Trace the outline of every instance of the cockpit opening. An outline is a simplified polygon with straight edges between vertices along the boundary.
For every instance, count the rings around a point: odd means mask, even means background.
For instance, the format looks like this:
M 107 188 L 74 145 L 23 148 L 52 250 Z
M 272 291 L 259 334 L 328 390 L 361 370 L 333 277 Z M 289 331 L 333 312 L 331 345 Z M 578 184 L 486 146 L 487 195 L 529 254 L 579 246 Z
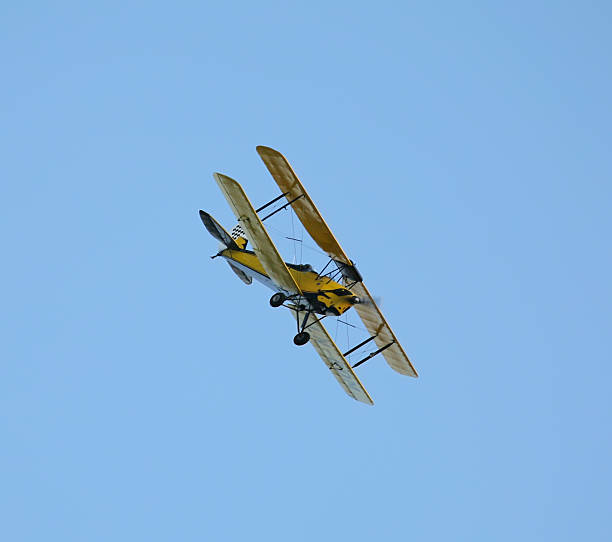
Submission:
M 296 264 L 286 263 L 287 266 L 292 269 L 303 272 L 314 272 L 314 271 L 313 267 L 309 264 Z

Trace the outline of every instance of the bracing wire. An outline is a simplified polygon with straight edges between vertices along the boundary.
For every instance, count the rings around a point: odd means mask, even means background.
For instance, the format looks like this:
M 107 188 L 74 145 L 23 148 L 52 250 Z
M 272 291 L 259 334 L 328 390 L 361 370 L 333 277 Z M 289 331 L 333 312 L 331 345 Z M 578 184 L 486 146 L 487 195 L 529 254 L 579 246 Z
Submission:
M 350 342 L 349 331 L 349 327 L 347 324 L 346 329 L 346 334 L 347 346 L 347 350 L 351 349 L 350 348 Z M 347 318 L 349 317 L 347 314 Z M 350 354 L 349 357 L 350 359 Z
M 304 263 L 303 262 L 303 243 L 304 233 L 304 229 L 302 226 L 300 229 L 300 250 L 300 264 Z
M 290 209 L 291 223 L 291 229 L 292 235 L 291 235 L 294 240 L 296 236 L 295 234 L 294 213 L 292 209 Z M 293 241 L 293 252 L 294 250 L 293 263 L 296 264 L 297 262 L 297 250 L 296 243 L 297 242 Z
M 334 336 L 334 342 L 337 342 L 338 330 L 338 326 L 340 321 L 339 318 L 336 318 L 336 324 Z
M 269 224 L 271 223 L 266 223 L 266 227 L 280 235 L 284 238 L 292 242 L 293 246 L 293 263 L 303 264 L 303 253 L 304 249 L 311 251 L 328 258 L 327 254 L 319 248 L 304 242 L 304 234 L 305 228 L 301 225 L 298 237 L 296 233 L 295 214 L 292 208 L 287 208 L 291 215 L 291 236 L 287 236 L 286 232 Z M 334 336 L 334 341 L 338 341 L 339 337 L 339 324 L 343 324 L 346 328 L 346 338 L 347 350 L 350 349 L 352 331 L 348 328 L 352 328 L 357 332 L 369 332 L 366 328 L 347 321 L 350 317 L 347 313 L 344 320 L 340 318 L 335 318 L 336 322 Z M 347 281 L 344 276 L 341 283 L 347 286 Z M 299 261 L 298 258 L 298 249 L 296 243 L 299 243 Z M 352 354 L 346 357 L 351 358 Z
M 328 255 L 323 251 L 318 248 L 311 245 L 307 243 L 303 242 L 303 230 L 302 233 L 302 240 L 297 241 L 300 242 L 302 247 L 317 253 L 324 256 Z M 269 224 L 266 224 L 266 228 L 275 232 L 278 234 L 282 235 L 284 239 L 294 240 L 287 236 L 286 232 L 279 229 Z

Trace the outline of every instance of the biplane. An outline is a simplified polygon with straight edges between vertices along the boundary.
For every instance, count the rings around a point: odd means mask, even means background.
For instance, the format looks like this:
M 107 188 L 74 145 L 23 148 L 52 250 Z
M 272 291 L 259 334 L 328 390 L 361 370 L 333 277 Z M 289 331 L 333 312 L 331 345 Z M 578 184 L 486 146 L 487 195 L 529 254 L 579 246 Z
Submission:
M 374 403 L 353 369 L 380 353 L 393 370 L 404 375 L 418 377 L 415 369 L 364 283 L 353 261 L 349 259 L 324 220 L 285 157 L 275 150 L 264 146 L 258 146 L 257 151 L 280 189 L 281 194 L 255 210 L 239 183 L 225 175 L 218 173 L 212 174 L 238 221 L 229 234 L 209 213 L 199 210 L 202 222 L 211 235 L 220 242 L 219 250 L 212 258 L 222 257 L 245 284 L 252 284 L 253 278 L 275 291 L 268 303 L 273 307 L 287 307 L 293 314 L 298 329 L 293 341 L 300 347 L 310 342 L 346 393 L 356 400 L 368 404 Z M 318 273 L 309 264 L 294 264 L 285 262 L 263 224 L 266 219 L 286 208 L 291 208 L 310 236 L 329 258 L 326 266 Z M 327 317 L 339 317 L 354 307 L 370 336 L 343 354 L 321 322 Z M 351 366 L 345 357 L 365 347 L 373 342 L 376 349 Z M 286 202 L 271 212 L 262 213 L 284 198 Z

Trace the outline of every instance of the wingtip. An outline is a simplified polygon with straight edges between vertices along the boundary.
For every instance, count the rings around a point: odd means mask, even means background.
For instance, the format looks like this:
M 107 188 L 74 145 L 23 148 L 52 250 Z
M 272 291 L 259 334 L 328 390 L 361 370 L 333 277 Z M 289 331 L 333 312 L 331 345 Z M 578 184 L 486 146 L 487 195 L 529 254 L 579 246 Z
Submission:
M 233 179 L 226 175 L 218 172 L 214 172 L 216 173 L 213 173 L 213 177 L 217 183 L 227 182 L 231 181 L 235 182 L 234 179 Z
M 256 151 L 261 155 L 269 154 L 276 155 L 280 155 L 282 154 L 278 151 L 270 147 L 261 145 L 257 145 L 259 146 L 256 146 Z
M 227 186 L 229 185 L 233 186 L 237 185 L 238 186 L 242 189 L 242 188 L 238 182 L 234 179 L 224 174 L 220 173 L 214 173 L 213 176 L 215 180 L 219 186 Z

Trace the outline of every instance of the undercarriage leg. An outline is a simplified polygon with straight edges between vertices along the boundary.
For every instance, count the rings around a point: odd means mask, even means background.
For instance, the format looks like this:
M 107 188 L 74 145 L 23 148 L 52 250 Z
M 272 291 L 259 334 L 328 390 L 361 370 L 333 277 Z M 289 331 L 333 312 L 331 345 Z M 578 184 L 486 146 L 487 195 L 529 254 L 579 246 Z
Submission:
M 293 341 L 295 345 L 301 346 L 307 343 L 310 339 L 310 334 L 304 330 L 306 326 L 309 317 L 312 311 L 307 310 L 300 327 L 299 310 L 296 310 L 296 320 L 298 328 L 298 332 L 295 336 Z

